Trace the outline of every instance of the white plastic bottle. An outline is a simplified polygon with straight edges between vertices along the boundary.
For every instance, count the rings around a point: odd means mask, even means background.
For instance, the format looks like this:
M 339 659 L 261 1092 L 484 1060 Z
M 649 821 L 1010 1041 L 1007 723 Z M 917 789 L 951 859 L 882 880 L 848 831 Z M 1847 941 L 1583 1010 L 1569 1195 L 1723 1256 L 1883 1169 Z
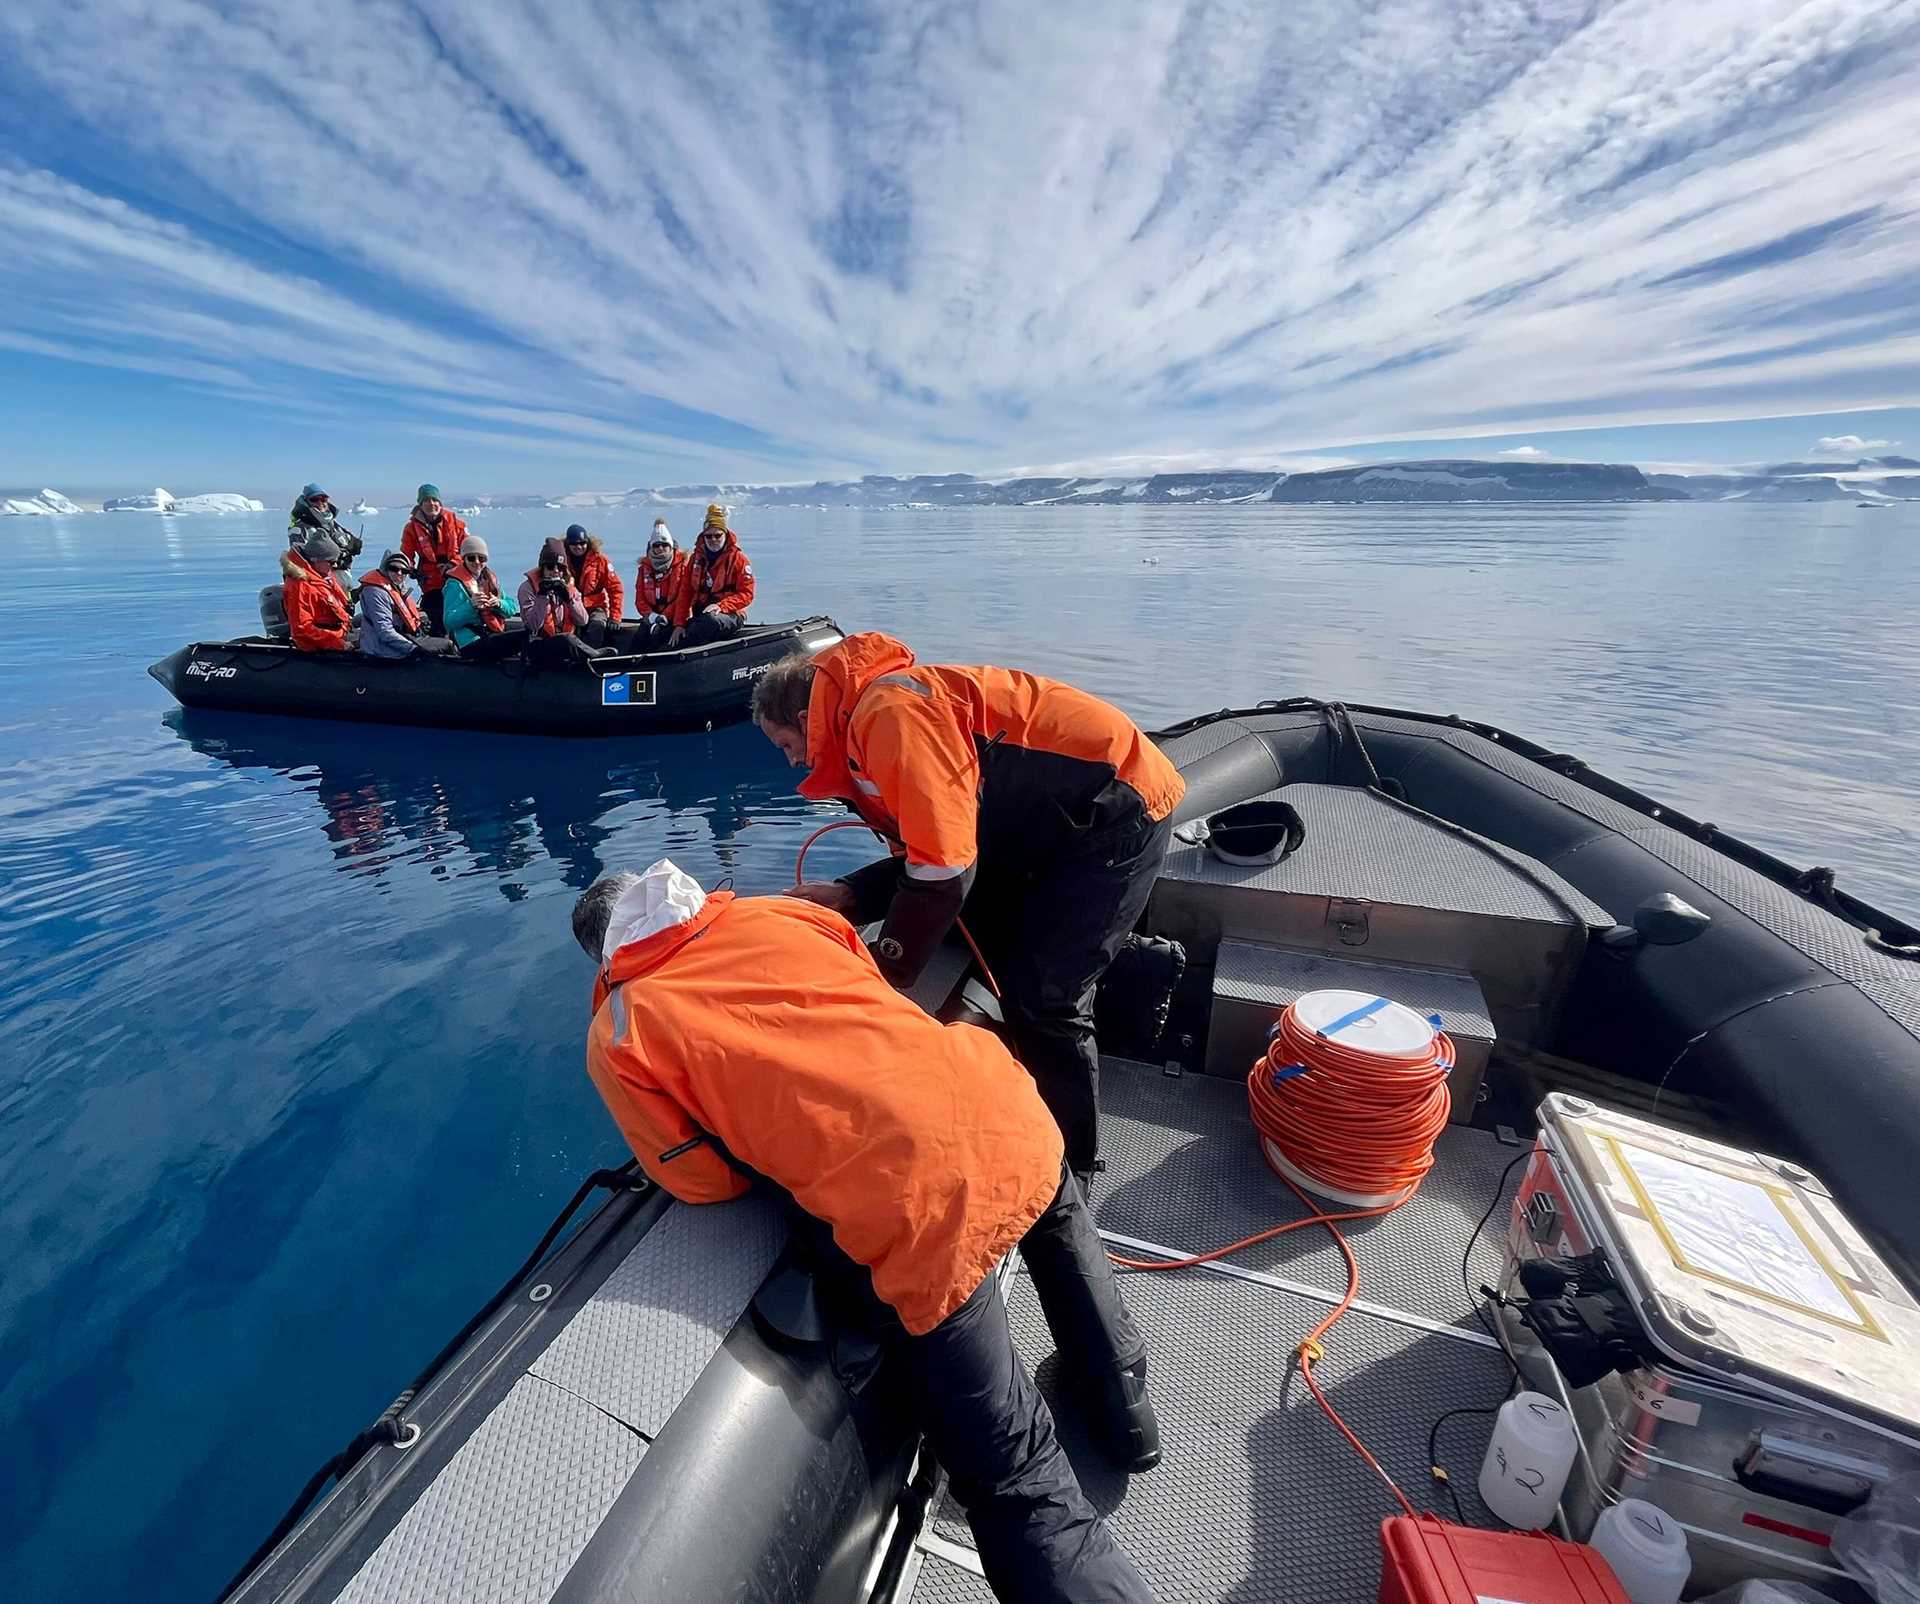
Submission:
M 1597 1519 L 1589 1542 L 1608 1562 L 1633 1604 L 1676 1604 L 1692 1568 L 1685 1533 L 1673 1518 L 1648 1501 L 1628 1498 L 1604 1510 Z
M 1516 1528 L 1535 1530 L 1547 1527 L 1559 1502 L 1576 1450 L 1575 1427 L 1563 1406 L 1541 1393 L 1522 1391 L 1500 1408 L 1477 1482 L 1482 1501 L 1501 1519 Z

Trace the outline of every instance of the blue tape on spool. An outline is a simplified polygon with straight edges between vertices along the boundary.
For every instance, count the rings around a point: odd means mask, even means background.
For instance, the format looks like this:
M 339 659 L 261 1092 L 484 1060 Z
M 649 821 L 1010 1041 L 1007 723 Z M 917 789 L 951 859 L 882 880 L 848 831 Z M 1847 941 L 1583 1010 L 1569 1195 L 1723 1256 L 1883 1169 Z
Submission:
M 1307 1066 L 1300 1064 L 1277 1067 L 1272 1073 L 1272 1082 L 1276 1085 L 1284 1081 L 1303 1075 L 1308 1072 Z
M 1389 1005 L 1389 999 L 1376 997 L 1370 1002 L 1342 1016 L 1316 1031 L 1316 1035 L 1324 1039 L 1330 1039 L 1339 1031 L 1379 1011 Z

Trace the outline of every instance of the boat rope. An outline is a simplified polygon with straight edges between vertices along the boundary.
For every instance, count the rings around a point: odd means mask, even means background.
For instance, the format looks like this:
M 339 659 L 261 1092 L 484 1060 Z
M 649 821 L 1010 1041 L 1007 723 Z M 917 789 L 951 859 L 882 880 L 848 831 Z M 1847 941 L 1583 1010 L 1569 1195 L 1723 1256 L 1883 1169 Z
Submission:
M 804 882 L 804 864 L 806 853 L 819 838 L 835 830 L 854 828 L 867 829 L 878 838 L 884 840 L 879 831 L 860 819 L 833 821 L 817 829 L 807 837 L 799 849 L 796 857 L 794 885 L 798 886 Z M 990 967 L 963 920 L 956 917 L 955 924 L 975 960 L 988 987 L 996 999 L 1002 998 L 1002 993 Z
M 232 1596 L 295 1527 L 329 1481 L 345 1476 L 368 1451 L 383 1445 L 407 1447 L 419 1438 L 421 1427 L 405 1418 L 406 1411 L 420 1392 L 471 1337 L 485 1324 L 541 1264 L 571 1217 L 594 1191 L 604 1188 L 614 1190 L 647 1183 L 638 1174 L 635 1160 L 615 1168 L 595 1171 L 584 1180 L 524 1262 L 475 1315 L 450 1339 L 404 1391 L 369 1425 L 315 1471 L 281 1519 L 217 1596 L 216 1604 Z
M 1349 710 L 1341 703 L 1319 704 L 1336 748 L 1348 742 L 1369 777 L 1367 788 L 1402 812 L 1411 815 L 1470 846 L 1531 883 L 1559 907 L 1577 929 L 1589 928 L 1589 914 L 1568 895 L 1565 884 L 1549 869 L 1458 824 L 1411 803 L 1398 779 L 1381 779 Z
M 1446 1082 L 1455 1057 L 1453 1044 L 1436 1022 L 1430 1043 L 1405 1053 L 1355 1050 L 1332 1039 L 1341 1027 L 1386 1004 L 1381 1000 L 1316 1030 L 1304 1023 L 1291 1003 L 1272 1027 L 1268 1048 L 1247 1074 L 1249 1110 L 1264 1161 L 1311 1212 L 1213 1250 L 1179 1258 L 1145 1260 L 1109 1255 L 1118 1267 L 1133 1272 L 1160 1272 L 1205 1264 L 1298 1229 L 1321 1226 L 1334 1238 L 1347 1267 L 1347 1286 L 1336 1306 L 1297 1346 L 1301 1376 L 1320 1409 L 1410 1516 L 1418 1515 L 1411 1502 L 1326 1397 L 1313 1370 L 1325 1353 L 1323 1340 L 1351 1306 L 1359 1290 L 1359 1265 L 1338 1223 L 1383 1215 L 1409 1202 L 1434 1164 L 1433 1146 L 1448 1122 L 1451 1104 Z M 1362 1200 L 1352 1207 L 1330 1211 L 1315 1202 L 1295 1176 Z
M 1911 960 L 1920 959 L 1920 943 L 1896 942 L 1848 909 L 1842 902 L 1836 884 L 1835 871 L 1825 866 L 1803 870 L 1791 889 L 1860 931 L 1866 944 L 1871 948 L 1894 957 Z

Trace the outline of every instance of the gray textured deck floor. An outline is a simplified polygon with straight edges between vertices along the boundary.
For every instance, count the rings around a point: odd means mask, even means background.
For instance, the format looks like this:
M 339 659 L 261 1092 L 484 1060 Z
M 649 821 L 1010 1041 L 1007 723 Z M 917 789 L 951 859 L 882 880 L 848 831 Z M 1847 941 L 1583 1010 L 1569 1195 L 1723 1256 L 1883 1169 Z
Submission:
M 1397 1506 L 1316 1407 L 1294 1369 L 1294 1348 L 1345 1285 L 1344 1265 L 1323 1229 L 1282 1236 L 1231 1261 L 1272 1278 L 1261 1283 L 1201 1270 L 1127 1275 L 1123 1288 L 1152 1345 L 1151 1376 L 1166 1447 L 1161 1467 L 1133 1479 L 1112 1469 L 1090 1442 L 1060 1384 L 1059 1364 L 1030 1288 L 1017 1280 L 1009 1304 L 1017 1341 L 1051 1403 L 1084 1487 L 1166 1603 L 1372 1604 L 1378 1588 L 1378 1523 Z M 1380 1220 L 1347 1227 L 1361 1267 L 1361 1299 L 1382 1313 L 1351 1312 L 1334 1331 L 1317 1372 L 1329 1396 L 1418 1507 L 1451 1510 L 1427 1468 L 1427 1429 L 1446 1409 L 1495 1405 L 1505 1393 L 1506 1367 L 1495 1349 L 1464 1339 L 1474 1330 L 1459 1279 L 1460 1256 L 1507 1163 L 1521 1152 L 1486 1133 L 1454 1127 L 1442 1138 L 1438 1167 L 1413 1204 Z M 1094 1206 L 1101 1229 L 1185 1252 L 1202 1251 L 1304 1211 L 1259 1159 L 1239 1083 L 1193 1076 L 1169 1080 L 1150 1068 L 1109 1061 L 1103 1085 L 1104 1174 Z M 1440 1443 L 1470 1520 L 1488 1521 L 1471 1488 L 1490 1421 L 1479 1416 L 1449 1422 Z M 985 1584 L 960 1565 L 929 1556 L 914 1596 L 917 1604 L 988 1600 Z M 1471 1266 L 1476 1284 L 1497 1271 L 1498 1215 Z M 937 1537 L 969 1543 L 959 1511 L 946 1507 L 933 1525 Z

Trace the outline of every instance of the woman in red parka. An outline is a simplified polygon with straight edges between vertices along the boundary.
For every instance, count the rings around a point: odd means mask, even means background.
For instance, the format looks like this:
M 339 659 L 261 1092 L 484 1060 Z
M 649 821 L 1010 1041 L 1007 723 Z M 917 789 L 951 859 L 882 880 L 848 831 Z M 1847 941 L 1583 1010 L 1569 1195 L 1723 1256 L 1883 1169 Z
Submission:
M 619 627 L 624 597 L 623 587 L 611 561 L 604 553 L 601 542 L 579 524 L 568 526 L 564 538 L 565 555 L 574 586 L 588 612 L 588 622 L 579 633 L 588 645 L 598 648 L 606 645 L 608 632 Z

